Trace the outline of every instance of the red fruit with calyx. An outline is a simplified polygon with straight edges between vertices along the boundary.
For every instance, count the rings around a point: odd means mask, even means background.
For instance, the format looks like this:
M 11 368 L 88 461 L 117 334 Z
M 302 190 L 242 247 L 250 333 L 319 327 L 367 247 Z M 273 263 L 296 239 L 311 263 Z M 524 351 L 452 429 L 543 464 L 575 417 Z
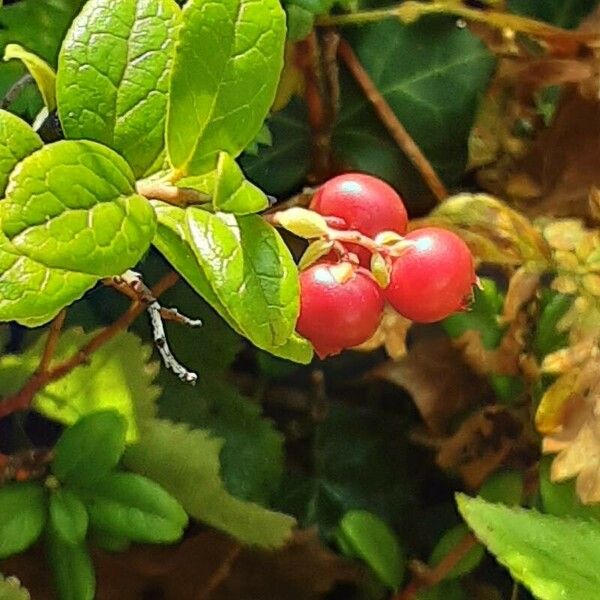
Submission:
M 358 173 L 347 173 L 333 178 L 322 185 L 314 195 L 310 208 L 323 216 L 338 217 L 344 221 L 347 229 L 357 231 L 372 238 L 383 231 L 392 231 L 402 235 L 406 232 L 408 219 L 407 213 L 401 198 L 391 186 L 376 177 Z M 346 244 L 349 251 L 357 254 L 363 267 L 369 265 L 371 253 L 363 247 L 353 244 Z
M 413 243 L 393 263 L 389 285 L 385 291 L 386 298 L 396 311 L 412 321 L 426 323 L 436 322 L 454 313 L 467 307 L 476 277 L 472 256 L 467 246 L 461 238 L 449 231 L 439 228 L 432 227 L 415 230 L 406 236 L 405 241 Z
M 309 340 L 320 358 L 337 354 L 346 348 L 356 346 L 368 340 L 376 331 L 382 316 L 385 301 L 382 290 L 367 270 L 347 262 L 333 264 L 322 262 L 314 265 L 300 273 L 300 313 L 296 328 L 298 333 Z

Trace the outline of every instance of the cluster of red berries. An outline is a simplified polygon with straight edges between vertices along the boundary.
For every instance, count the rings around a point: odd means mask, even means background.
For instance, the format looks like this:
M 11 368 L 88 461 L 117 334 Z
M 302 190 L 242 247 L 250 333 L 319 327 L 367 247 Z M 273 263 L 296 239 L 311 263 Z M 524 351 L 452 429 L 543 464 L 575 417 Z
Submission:
M 336 177 L 323 184 L 314 195 L 310 208 L 324 217 L 333 229 L 355 231 L 372 240 L 384 232 L 393 232 L 403 245 L 399 253 L 387 253 L 384 245 L 379 251 L 387 263 L 389 283 L 383 289 L 369 270 L 373 249 L 359 244 L 343 243 L 319 261 L 300 273 L 300 313 L 296 330 L 311 342 L 321 358 L 361 344 L 374 334 L 380 322 L 386 301 L 399 313 L 412 321 L 426 323 L 438 321 L 467 306 L 476 277 L 471 253 L 462 239 L 448 230 L 432 227 L 415 230 L 406 235 L 408 217 L 400 196 L 386 183 L 372 176 L 352 173 Z

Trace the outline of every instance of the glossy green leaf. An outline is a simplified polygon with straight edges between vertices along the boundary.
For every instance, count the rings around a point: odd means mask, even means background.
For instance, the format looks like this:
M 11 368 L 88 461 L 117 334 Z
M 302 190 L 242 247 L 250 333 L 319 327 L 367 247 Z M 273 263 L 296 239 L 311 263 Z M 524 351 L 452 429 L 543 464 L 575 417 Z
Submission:
M 183 11 L 183 25 L 179 33 L 171 81 L 167 120 L 167 150 L 171 165 L 184 174 L 194 174 L 214 169 L 218 152 L 225 151 L 235 158 L 253 140 L 260 129 L 274 98 L 282 65 L 285 37 L 285 16 L 278 0 L 216 0 L 212 3 L 201 0 L 189 0 Z
M 216 211 L 230 212 L 241 215 L 256 213 L 268 207 L 269 203 L 267 197 L 258 187 L 247 181 L 241 169 L 230 155 L 225 152 L 221 152 L 218 157 L 216 177 L 216 182 L 213 195 L 213 206 Z
M 111 0 L 90 0 L 75 20 L 64 41 L 60 55 L 57 84 L 58 108 L 65 135 L 69 138 L 96 140 L 123 154 L 131 166 L 136 176 L 144 175 L 156 162 L 163 150 L 169 76 L 173 55 L 174 42 L 180 11 L 174 0 L 122 0 L 116 4 Z
M 10 576 L 6 577 L 0 574 L 0 600 L 31 600 L 31 596 L 25 588 L 21 586 L 20 581 L 15 577 Z
M 9 112 L 0 109 L 0 196 L 4 196 L 5 190 L 8 183 L 10 174 L 19 162 L 26 157 L 42 146 L 42 142 L 38 135 L 34 132 L 28 124 Z
M 457 28 L 454 19 L 429 18 L 408 26 L 391 19 L 358 28 L 345 34 L 374 83 L 414 140 L 427 157 L 438 174 L 448 183 L 455 183 L 465 170 L 469 132 L 474 120 L 479 99 L 485 90 L 495 66 L 495 59 L 482 42 L 467 28 Z M 346 167 L 368 171 L 385 179 L 411 198 L 420 187 L 416 181 L 419 177 L 380 123 L 365 95 L 348 76 L 342 80 L 342 101 L 339 121 L 334 132 L 333 147 L 340 163 Z
M 289 538 L 296 521 L 292 517 L 268 510 L 256 504 L 240 500 L 230 495 L 224 488 L 220 473 L 220 455 L 224 440 L 212 436 L 204 430 L 191 430 L 185 425 L 174 424 L 168 421 L 156 420 L 147 424 L 139 443 L 127 449 L 124 460 L 128 467 L 156 481 L 181 502 L 186 511 L 193 517 L 226 532 L 244 543 L 267 547 L 281 547 Z
M 50 526 L 48 530 L 47 543 L 47 550 L 49 562 L 53 572 L 55 584 L 60 600 L 94 600 L 95 596 L 96 584 L 94 569 L 92 562 L 86 547 L 83 543 L 74 545 L 65 543 L 57 533 Z
M 0 559 L 22 552 L 32 545 L 39 537 L 46 521 L 47 502 L 45 489 L 38 483 L 12 483 L 6 484 L 0 488 Z
M 545 0 L 542 2 L 535 0 L 508 0 L 507 5 L 510 11 L 523 15 L 548 22 L 557 26 L 567 28 L 575 28 L 597 5 L 597 0 Z
M 18 59 L 24 64 L 33 78 L 37 86 L 44 101 L 45 106 L 49 111 L 53 111 L 56 107 L 56 75 L 54 71 L 47 62 L 35 54 L 27 50 L 19 44 L 8 44 L 5 49 L 4 54 L 4 60 Z
M 117 412 L 109 410 L 103 410 L 85 415 L 63 433 L 56 445 L 54 458 L 52 464 L 52 471 L 59 480 L 70 485 L 89 485 L 102 478 L 117 465 L 125 449 L 125 439 L 127 428 L 127 421 Z
M 446 532 L 437 543 L 431 555 L 429 562 L 432 567 L 436 566 L 449 554 L 453 551 L 456 546 L 469 534 L 468 528 L 463 524 L 459 524 Z M 479 564 L 483 558 L 484 554 L 484 548 L 480 543 L 473 546 L 444 577 L 448 579 L 459 578 L 474 570 Z
M 74 545 L 83 542 L 87 533 L 88 523 L 88 515 L 85 506 L 79 497 L 68 489 L 62 489 L 52 490 L 50 497 L 49 510 L 49 515 L 50 525 L 63 542 Z
M 117 472 L 108 475 L 96 483 L 94 488 L 82 493 L 88 509 L 90 524 L 94 527 L 113 536 L 124 538 L 137 542 L 154 543 L 171 543 L 180 539 L 188 520 L 186 513 L 177 501 L 157 483 L 138 474 Z
M 374 515 L 364 510 L 354 510 L 345 514 L 339 525 L 339 535 L 353 554 L 363 559 L 372 569 L 386 586 L 393 590 L 397 590 L 402 582 L 406 565 L 406 557 L 393 532 L 386 523 Z
M 148 248 L 155 231 L 155 214 L 148 201 L 135 193 L 133 176 L 126 162 L 111 150 L 95 142 L 83 141 L 62 141 L 47 146 L 24 159 L 10 176 L 5 198 L 0 205 L 0 220 L 3 233 L 18 253 L 51 268 L 77 272 L 100 277 L 119 275 L 139 261 Z
M 600 584 L 600 573 L 597 566 L 600 555 L 600 524 L 595 521 L 561 518 L 541 514 L 534 510 L 512 508 L 459 494 L 457 498 L 459 510 L 476 535 L 496 557 L 498 561 L 509 569 L 513 577 L 530 589 L 539 600 L 563 600 L 570 597 L 579 600 L 596 600 Z

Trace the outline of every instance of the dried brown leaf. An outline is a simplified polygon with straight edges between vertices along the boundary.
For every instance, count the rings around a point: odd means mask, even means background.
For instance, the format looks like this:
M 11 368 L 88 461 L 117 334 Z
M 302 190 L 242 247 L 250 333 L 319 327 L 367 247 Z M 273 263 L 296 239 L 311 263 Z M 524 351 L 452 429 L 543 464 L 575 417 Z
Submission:
M 384 346 L 388 355 L 394 360 L 398 360 L 402 358 L 406 355 L 406 338 L 408 331 L 414 323 L 400 315 L 387 304 L 380 324 L 374 335 L 367 341 L 352 349 L 362 351 L 372 351 Z

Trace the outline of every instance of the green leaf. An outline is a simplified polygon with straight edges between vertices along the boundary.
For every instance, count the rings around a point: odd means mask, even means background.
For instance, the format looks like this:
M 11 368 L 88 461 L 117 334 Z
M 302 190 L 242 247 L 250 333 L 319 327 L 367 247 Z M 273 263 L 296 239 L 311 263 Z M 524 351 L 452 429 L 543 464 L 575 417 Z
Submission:
M 137 440 L 140 423 L 153 417 L 155 413 L 154 403 L 158 395 L 158 390 L 152 383 L 158 371 L 158 363 L 149 362 L 151 347 L 144 346 L 135 334 L 123 332 L 92 354 L 88 364 L 72 371 L 64 377 L 50 384 L 34 397 L 33 407 L 45 416 L 68 425 L 75 423 L 84 415 L 102 410 L 115 410 L 127 420 L 127 443 Z M 0 359 L 0 396 L 16 392 L 34 372 L 39 363 L 45 340 L 42 338 L 24 354 L 17 356 L 5 356 Z M 96 332 L 85 334 L 77 327 L 61 333 L 55 354 L 55 360 L 65 360 L 92 338 Z
M 545 0 L 542 2 L 535 0 L 508 0 L 508 9 L 513 12 L 526 16 L 545 21 L 560 27 L 567 28 L 575 28 L 598 4 L 597 0 Z
M 127 422 L 119 413 L 112 410 L 104 410 L 85 415 L 63 433 L 56 445 L 54 458 L 52 464 L 52 471 L 59 480 L 70 485 L 90 485 L 107 475 L 118 463 L 125 449 L 125 439 L 127 428 Z
M 5 49 L 4 54 L 4 60 L 18 59 L 24 64 L 33 78 L 37 86 L 44 101 L 45 106 L 49 111 L 53 111 L 56 107 L 56 75 L 54 71 L 47 62 L 35 54 L 27 50 L 19 44 L 8 44 Z
M 361 510 L 354 510 L 345 514 L 339 526 L 339 534 L 355 556 L 362 558 L 373 570 L 385 585 L 393 590 L 397 590 L 402 582 L 406 565 L 406 557 L 394 534 L 385 522 L 369 512 Z
M 114 536 L 105 532 L 92 528 L 90 536 L 93 544 L 98 547 L 108 552 L 117 553 L 124 552 L 132 544 L 126 537 Z
M 58 536 L 67 544 L 75 545 L 84 541 L 87 532 L 88 524 L 88 515 L 85 506 L 79 497 L 75 494 L 67 489 L 58 489 L 52 491 L 50 496 L 49 513 L 50 525 L 55 531 Z
M 21 586 L 20 581 L 15 577 L 5 577 L 0 573 L 0 600 L 31 600 L 31 597 L 27 590 Z
M 350 41 L 361 62 L 394 112 L 444 181 L 450 184 L 456 182 L 466 168 L 468 139 L 480 97 L 486 89 L 495 66 L 495 59 L 480 40 L 466 28 L 457 28 L 454 19 L 428 18 L 408 26 L 391 19 L 351 30 L 345 37 Z M 370 172 L 383 178 L 411 198 L 416 188 L 419 177 L 383 128 L 364 94 L 349 77 L 342 77 L 342 101 L 340 117 L 334 133 L 333 146 L 340 162 L 348 169 L 352 168 Z M 390 40 L 383 46 L 380 40 Z
M 285 210 L 277 212 L 275 216 L 278 225 L 300 237 L 310 239 L 324 236 L 328 234 L 329 229 L 324 217 L 315 211 L 299 207 L 293 207 Z
M 188 521 L 186 513 L 177 501 L 157 483 L 138 474 L 117 472 L 108 475 L 82 494 L 88 508 L 90 523 L 93 527 L 112 536 L 128 539 L 135 542 L 154 543 L 170 543 L 179 540 Z
M 156 162 L 163 150 L 169 76 L 173 57 L 174 40 L 181 11 L 174 0 L 122 0 L 117 5 L 111 0 L 90 0 L 75 20 L 64 41 L 59 60 L 57 97 L 59 114 L 66 138 L 91 139 L 109 146 L 124 156 L 138 177 L 144 175 Z
M 292 517 L 265 509 L 256 504 L 239 500 L 230 495 L 225 489 L 220 474 L 220 453 L 224 443 L 222 439 L 212 437 L 204 430 L 190 430 L 187 426 L 156 420 L 147 424 L 139 443 L 127 449 L 124 460 L 128 467 L 156 481 L 179 500 L 190 516 L 226 532 L 244 543 L 267 547 L 280 547 L 289 539 L 295 522 Z
M 29 125 L 14 115 L 4 110 L 0 110 L 0 196 L 4 196 L 5 189 L 8 183 L 10 174 L 19 162 L 26 157 L 42 146 L 42 142 L 38 135 L 33 131 Z
M 74 545 L 65 543 L 51 526 L 48 531 L 47 542 L 47 548 L 50 565 L 53 571 L 54 579 L 60 600 L 94 600 L 95 596 L 96 584 L 94 569 L 92 562 L 86 547 L 83 543 Z
M 257 135 L 273 101 L 282 67 L 285 36 L 285 16 L 278 0 L 217 0 L 210 2 L 190 0 L 183 9 L 183 24 L 179 34 L 170 86 L 167 120 L 167 150 L 171 165 L 184 174 L 203 172 L 214 169 L 218 151 L 226 151 L 235 158 Z
M 574 300 L 573 296 L 562 294 L 546 288 L 544 288 L 541 295 L 540 310 L 535 329 L 532 346 L 536 355 L 539 360 L 543 359 L 546 355 L 556 351 L 568 345 L 568 331 L 558 331 L 557 324 L 570 308 Z
M 513 577 L 531 590 L 534 595 L 542 600 L 562 600 L 566 598 L 576 598 L 580 600 L 596 600 L 600 584 L 600 573 L 597 566 L 600 549 L 600 524 L 594 521 L 561 518 L 541 514 L 534 510 L 512 508 L 459 494 L 457 498 L 459 510 L 473 531 L 496 557 L 498 561 L 509 569 Z
M 95 142 L 83 141 L 62 141 L 44 147 L 23 160 L 10 176 L 5 198 L 0 205 L 0 221 L 2 230 L 18 254 L 51 268 L 104 277 L 119 275 L 139 261 L 148 248 L 156 229 L 154 211 L 146 199 L 135 193 L 133 176 L 126 162 L 111 150 Z
M 229 212 L 241 215 L 255 213 L 263 210 L 268 207 L 269 202 L 265 194 L 257 187 L 245 179 L 243 172 L 231 156 L 225 152 L 221 152 L 218 157 L 216 177 L 213 199 L 213 208 L 217 211 Z
M 520 505 L 523 499 L 524 483 L 524 478 L 523 473 L 516 471 L 501 471 L 495 473 L 488 477 L 478 491 L 478 496 L 489 502 L 502 503 L 509 505 Z
M 46 491 L 39 483 L 28 482 L 26 483 L 9 483 L 0 488 L 0 558 L 2 559 L 25 550 L 37 540 L 41 533 L 46 520 Z
M 447 531 L 438 542 L 432 552 L 429 562 L 430 566 L 434 567 L 438 565 L 469 533 L 467 526 L 463 524 L 459 524 Z M 481 544 L 477 544 L 467 552 L 450 571 L 446 573 L 445 578 L 450 579 L 462 577 L 475 569 L 483 559 L 484 553 L 484 549 Z

